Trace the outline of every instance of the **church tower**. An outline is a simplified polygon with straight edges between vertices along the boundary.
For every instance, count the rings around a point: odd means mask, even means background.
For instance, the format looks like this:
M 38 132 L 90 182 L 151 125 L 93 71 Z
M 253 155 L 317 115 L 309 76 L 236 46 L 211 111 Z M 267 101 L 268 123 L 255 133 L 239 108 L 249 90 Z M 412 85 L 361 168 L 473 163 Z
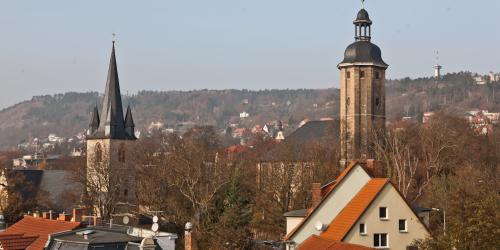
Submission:
M 131 203 L 135 202 L 134 171 L 134 167 L 131 161 L 132 148 L 136 139 L 134 131 L 135 127 L 130 106 L 129 105 L 124 119 L 115 52 L 115 45 L 113 41 L 107 79 L 102 106 L 100 114 L 97 105 L 94 107 L 86 137 L 87 147 L 87 174 L 88 192 L 100 192 L 103 197 L 112 197 L 114 202 Z
M 373 142 L 375 133 L 384 133 L 385 127 L 385 89 L 384 85 L 385 71 L 389 66 L 383 61 L 380 48 L 371 42 L 371 28 L 372 22 L 367 11 L 363 8 L 358 12 L 356 20 L 353 22 L 355 27 L 355 42 L 348 46 L 344 54 L 344 60 L 338 66 L 340 73 L 340 133 L 341 151 L 340 164 L 343 167 L 352 160 L 357 159 L 366 159 L 373 158 Z

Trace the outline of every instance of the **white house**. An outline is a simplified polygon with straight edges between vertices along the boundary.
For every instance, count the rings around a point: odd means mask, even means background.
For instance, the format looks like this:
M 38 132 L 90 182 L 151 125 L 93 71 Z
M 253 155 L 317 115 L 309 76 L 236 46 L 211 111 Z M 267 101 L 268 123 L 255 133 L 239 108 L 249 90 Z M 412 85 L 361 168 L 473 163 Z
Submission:
M 332 244 L 348 244 L 353 249 L 381 248 L 386 249 L 404 249 L 417 239 L 423 239 L 429 236 L 429 232 L 424 224 L 395 187 L 391 183 L 388 178 L 381 178 L 384 174 L 382 165 L 372 160 L 364 162 L 353 161 L 339 176 L 335 181 L 313 191 L 313 207 L 304 213 L 287 213 L 287 234 L 285 241 L 289 250 L 296 249 L 338 249 L 336 248 L 320 248 L 328 242 Z

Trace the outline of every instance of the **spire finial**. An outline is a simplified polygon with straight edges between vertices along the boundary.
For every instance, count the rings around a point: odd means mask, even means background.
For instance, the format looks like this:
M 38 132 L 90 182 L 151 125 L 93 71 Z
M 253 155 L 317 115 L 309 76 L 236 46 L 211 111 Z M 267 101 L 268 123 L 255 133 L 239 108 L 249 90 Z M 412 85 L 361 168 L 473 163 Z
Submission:
M 115 44 L 116 40 L 116 33 L 112 33 L 112 40 L 113 46 Z
M 361 0 L 362 7 L 364 10 L 365 6 L 365 0 Z

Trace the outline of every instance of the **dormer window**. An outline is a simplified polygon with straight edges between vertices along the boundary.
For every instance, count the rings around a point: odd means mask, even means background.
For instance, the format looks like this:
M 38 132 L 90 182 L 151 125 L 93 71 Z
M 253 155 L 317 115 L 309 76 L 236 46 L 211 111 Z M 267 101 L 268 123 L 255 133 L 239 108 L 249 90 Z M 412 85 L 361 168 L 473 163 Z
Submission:
M 379 216 L 380 220 L 386 220 L 390 219 L 388 217 L 388 211 L 387 207 L 379 207 Z

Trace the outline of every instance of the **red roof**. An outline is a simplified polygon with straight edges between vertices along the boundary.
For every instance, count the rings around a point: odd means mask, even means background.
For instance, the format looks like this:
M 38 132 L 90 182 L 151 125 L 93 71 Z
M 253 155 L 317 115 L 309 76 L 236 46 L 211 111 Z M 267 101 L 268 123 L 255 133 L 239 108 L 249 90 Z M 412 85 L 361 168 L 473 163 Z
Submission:
M 316 235 L 312 235 L 301 244 L 298 246 L 298 250 L 371 250 L 375 248 L 373 248 L 367 247 L 359 245 L 346 243 L 341 242 L 323 238 Z
M 33 243 L 38 237 L 39 236 L 24 236 L 24 234 L 4 234 L 0 235 L 0 248 L 6 250 L 20 250 L 27 249 L 27 247 Z
M 24 218 L 8 228 L 4 232 L 0 233 L 0 243 L 4 249 L 16 249 L 43 250 L 49 235 L 54 233 L 73 230 L 81 226 L 81 222 L 73 222 L 36 218 L 29 216 L 25 216 Z M 9 248 L 10 245 L 14 248 Z
M 321 234 L 321 237 L 337 241 L 342 241 L 343 239 L 355 224 L 368 207 L 375 199 L 386 184 L 389 183 L 389 180 L 385 178 L 374 178 L 367 183 L 345 207 L 341 211 L 333 220 L 330 224 L 326 231 Z

